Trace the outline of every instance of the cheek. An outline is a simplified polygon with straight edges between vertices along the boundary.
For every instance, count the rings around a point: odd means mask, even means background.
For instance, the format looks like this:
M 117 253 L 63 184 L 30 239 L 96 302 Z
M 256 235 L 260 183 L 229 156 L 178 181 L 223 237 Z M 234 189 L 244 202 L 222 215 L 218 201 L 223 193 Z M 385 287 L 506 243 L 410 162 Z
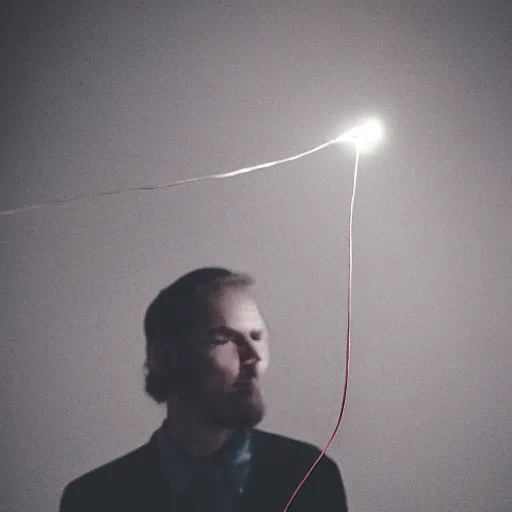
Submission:
M 228 378 L 231 376 L 236 377 L 239 371 L 240 363 L 237 347 L 233 344 L 229 343 L 227 344 L 218 346 L 212 351 L 211 358 L 211 363 L 216 373 L 223 375 Z

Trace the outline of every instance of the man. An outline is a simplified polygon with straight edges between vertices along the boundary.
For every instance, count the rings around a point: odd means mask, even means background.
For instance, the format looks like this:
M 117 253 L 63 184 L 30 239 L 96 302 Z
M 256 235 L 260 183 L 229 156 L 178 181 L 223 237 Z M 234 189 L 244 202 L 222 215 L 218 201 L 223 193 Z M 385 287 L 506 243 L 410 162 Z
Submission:
M 259 379 L 267 368 L 269 359 L 267 326 L 249 289 L 253 281 L 250 276 L 213 267 L 196 270 L 182 277 L 160 293 L 148 308 L 145 318 L 146 352 L 146 392 L 157 402 L 166 404 L 167 416 L 162 425 L 142 447 L 71 482 L 64 491 L 59 510 L 64 512 L 282 512 L 297 486 L 320 454 L 318 449 L 308 444 L 259 430 L 254 427 L 263 419 L 265 409 Z M 345 512 L 348 508 L 339 469 L 329 457 L 323 457 L 292 502 L 288 512 Z

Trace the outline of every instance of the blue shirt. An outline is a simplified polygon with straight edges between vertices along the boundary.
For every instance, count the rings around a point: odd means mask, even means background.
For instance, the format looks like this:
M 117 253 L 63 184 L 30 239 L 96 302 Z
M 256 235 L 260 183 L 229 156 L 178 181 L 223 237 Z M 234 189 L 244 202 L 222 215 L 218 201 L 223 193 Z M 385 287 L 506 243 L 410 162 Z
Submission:
M 250 470 L 252 455 L 251 434 L 249 430 L 241 430 L 235 433 L 221 449 L 209 456 L 197 459 L 192 458 L 188 453 L 172 441 L 165 429 L 165 420 L 161 427 L 155 432 L 154 436 L 161 463 L 165 471 L 171 491 L 181 499 L 192 510 L 202 511 L 229 512 L 233 509 L 235 501 L 243 492 L 247 482 Z

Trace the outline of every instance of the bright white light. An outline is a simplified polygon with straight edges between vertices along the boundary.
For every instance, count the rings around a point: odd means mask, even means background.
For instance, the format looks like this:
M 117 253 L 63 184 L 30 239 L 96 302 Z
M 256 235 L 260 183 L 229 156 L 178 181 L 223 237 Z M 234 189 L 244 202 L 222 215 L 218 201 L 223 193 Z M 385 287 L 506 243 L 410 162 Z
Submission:
M 363 124 L 347 131 L 334 140 L 337 142 L 349 142 L 355 144 L 358 149 L 363 152 L 368 152 L 383 138 L 384 131 L 382 122 L 374 118 L 366 120 Z

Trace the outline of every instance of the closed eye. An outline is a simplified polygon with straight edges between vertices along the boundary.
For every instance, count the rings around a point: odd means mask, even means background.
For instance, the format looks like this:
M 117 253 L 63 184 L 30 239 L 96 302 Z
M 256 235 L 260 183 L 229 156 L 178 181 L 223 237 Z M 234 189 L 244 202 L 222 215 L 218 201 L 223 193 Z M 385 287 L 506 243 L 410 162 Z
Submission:
M 212 339 L 213 344 L 218 345 L 222 345 L 226 344 L 231 341 L 234 341 L 233 338 L 229 337 L 221 337 L 217 336 Z
M 222 327 L 214 329 L 210 333 L 210 338 L 213 344 L 218 345 L 225 344 L 229 342 L 233 342 L 238 344 L 242 344 L 244 339 L 243 335 L 237 332 L 227 328 Z M 264 336 L 263 330 L 259 329 L 255 329 L 250 332 L 250 338 L 254 341 L 261 341 Z

